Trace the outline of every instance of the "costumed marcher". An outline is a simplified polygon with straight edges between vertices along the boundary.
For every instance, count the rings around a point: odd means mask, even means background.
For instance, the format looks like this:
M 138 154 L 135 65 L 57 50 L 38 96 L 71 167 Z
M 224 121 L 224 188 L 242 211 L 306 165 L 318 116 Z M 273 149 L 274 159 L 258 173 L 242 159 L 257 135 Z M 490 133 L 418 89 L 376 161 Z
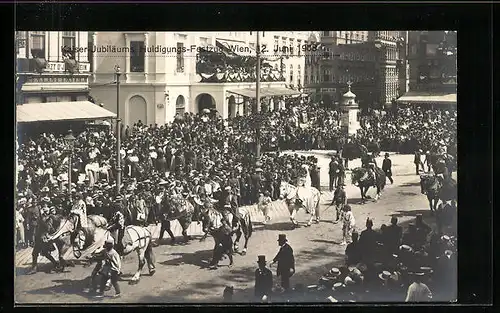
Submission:
M 347 196 L 344 188 L 345 184 L 341 183 L 343 184 L 339 184 L 334 193 L 334 197 L 333 197 L 331 205 L 335 205 L 336 211 L 336 217 L 335 224 L 339 221 L 343 208 L 347 203 Z
M 278 245 L 280 246 L 280 250 L 273 260 L 272 264 L 277 263 L 277 276 L 281 278 L 281 286 L 285 292 L 290 290 L 290 278 L 295 272 L 295 261 L 292 248 L 289 244 L 285 234 L 279 234 L 278 239 Z
M 76 229 L 80 229 L 88 227 L 87 222 L 87 217 L 86 206 L 85 202 L 82 198 L 82 194 L 80 193 L 76 193 L 75 196 L 75 200 L 76 200 L 70 212 L 70 214 L 74 214 L 78 216 L 78 225 Z
M 98 291 L 96 298 L 102 298 L 104 295 L 104 289 L 108 280 L 111 279 L 111 282 L 115 290 L 115 294 L 114 297 L 120 297 L 120 287 L 118 281 L 119 274 L 121 271 L 121 261 L 120 256 L 117 251 L 113 248 L 114 244 L 114 241 L 112 237 L 108 237 L 105 242 L 104 260 L 104 264 L 101 273 L 101 281 L 100 286 L 94 285 L 94 289 Z
M 416 173 L 416 175 L 419 175 L 420 167 L 421 167 L 424 172 L 425 170 L 425 169 L 422 162 L 421 157 L 422 150 L 420 149 L 418 150 L 416 150 L 414 154 L 414 161 Z
M 350 241 L 352 237 L 352 233 L 354 232 L 356 223 L 355 220 L 353 213 L 352 213 L 350 205 L 347 204 L 343 206 L 342 221 L 342 232 L 343 236 L 342 240 L 341 245 L 345 245 Z
M 271 218 L 269 215 L 269 210 L 272 200 L 270 196 L 270 192 L 266 190 L 262 196 L 260 197 L 258 205 L 260 211 L 263 213 L 264 217 L 264 221 L 263 223 L 265 224 L 271 220 Z
M 265 255 L 259 255 L 257 261 L 259 268 L 255 272 L 255 287 L 254 294 L 257 300 L 262 300 L 263 297 L 269 298 L 271 296 L 273 284 L 273 279 L 272 272 L 266 266 L 266 260 Z
M 124 235 L 125 225 L 125 218 L 123 214 L 120 210 L 117 210 L 113 215 L 110 221 L 109 220 L 109 225 L 107 229 L 112 235 L 112 236 L 117 239 L 115 240 L 116 244 L 114 246 L 118 253 L 122 254 L 124 246 L 123 248 L 122 240 Z M 120 195 L 115 199 L 118 203 L 121 199 Z
M 332 156 L 329 165 L 329 190 L 332 191 L 336 185 L 337 176 L 338 170 L 338 162 L 336 157 L 334 156 Z

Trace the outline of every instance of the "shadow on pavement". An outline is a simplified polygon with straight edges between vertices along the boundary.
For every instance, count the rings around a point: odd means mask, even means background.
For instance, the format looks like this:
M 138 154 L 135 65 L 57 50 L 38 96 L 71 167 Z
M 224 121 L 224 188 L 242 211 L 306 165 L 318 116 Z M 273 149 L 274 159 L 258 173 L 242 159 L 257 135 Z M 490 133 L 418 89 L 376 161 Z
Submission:
M 164 261 L 159 263 L 163 265 L 170 266 L 178 266 L 182 264 L 189 264 L 197 266 L 204 269 L 207 265 L 207 263 L 203 261 L 210 260 L 212 256 L 213 250 L 204 250 L 200 251 L 197 251 L 193 253 L 172 253 L 171 256 L 178 256 L 173 259 Z
M 402 191 L 398 192 L 399 195 L 404 196 L 415 196 L 420 195 L 419 193 L 411 192 L 400 192 Z
M 339 244 L 340 242 L 339 240 L 339 242 L 327 240 L 319 239 L 314 239 L 310 241 L 315 242 L 321 243 L 334 244 Z
M 267 230 L 282 231 L 286 231 L 293 230 L 294 228 L 291 222 L 289 221 L 285 222 L 281 222 L 266 224 L 262 226 L 264 227 L 260 227 L 254 230 L 262 231 L 260 230 Z
M 89 298 L 88 294 L 83 292 L 84 288 L 89 287 L 89 278 L 84 278 L 86 279 L 78 280 L 68 279 L 52 280 L 52 282 L 57 285 L 44 288 L 28 291 L 29 294 L 39 295 L 58 294 L 69 294 L 78 295 Z
M 411 217 L 415 217 L 419 214 L 422 214 L 423 217 L 431 217 L 431 214 L 429 209 L 417 209 L 419 210 L 404 211 L 400 210 L 396 211 L 396 213 L 391 215 L 398 217 L 402 217 L 404 216 Z M 389 220 L 388 223 L 390 222 Z
M 419 182 L 414 182 L 412 183 L 405 183 L 398 186 L 403 187 L 416 187 L 418 186 L 419 188 L 420 184 Z

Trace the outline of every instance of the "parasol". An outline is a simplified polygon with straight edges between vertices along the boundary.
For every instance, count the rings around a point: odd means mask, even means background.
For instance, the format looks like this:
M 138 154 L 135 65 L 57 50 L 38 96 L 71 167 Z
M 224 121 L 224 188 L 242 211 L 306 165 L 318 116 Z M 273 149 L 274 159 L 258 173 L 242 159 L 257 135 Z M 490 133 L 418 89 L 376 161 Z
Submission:
M 204 108 L 206 109 L 203 109 L 203 113 L 210 113 L 210 110 L 208 108 Z

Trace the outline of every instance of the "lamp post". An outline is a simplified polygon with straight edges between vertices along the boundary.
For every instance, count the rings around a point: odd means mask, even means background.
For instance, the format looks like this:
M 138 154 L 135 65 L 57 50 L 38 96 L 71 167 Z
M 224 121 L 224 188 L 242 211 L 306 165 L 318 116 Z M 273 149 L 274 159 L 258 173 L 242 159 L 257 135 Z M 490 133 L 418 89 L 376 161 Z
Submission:
M 120 78 L 121 74 L 120 67 L 116 64 L 115 68 L 117 92 L 116 103 L 117 110 L 116 131 L 116 189 L 116 195 L 120 194 L 121 182 L 121 152 L 120 154 L 121 148 L 121 130 L 120 107 Z
M 261 110 L 260 99 L 260 33 L 258 30 L 256 33 L 256 48 L 257 46 L 256 55 L 256 107 L 257 105 L 256 110 L 257 114 L 259 114 Z M 258 161 L 260 158 L 261 147 L 260 138 L 260 126 L 261 128 L 260 122 L 256 122 L 256 156 Z M 260 121 L 260 116 L 259 119 Z
M 72 130 L 70 129 L 64 139 L 65 142 L 69 152 L 68 159 L 68 193 L 70 201 L 73 199 L 71 199 L 71 195 L 72 171 L 72 157 L 75 138 L 73 135 Z

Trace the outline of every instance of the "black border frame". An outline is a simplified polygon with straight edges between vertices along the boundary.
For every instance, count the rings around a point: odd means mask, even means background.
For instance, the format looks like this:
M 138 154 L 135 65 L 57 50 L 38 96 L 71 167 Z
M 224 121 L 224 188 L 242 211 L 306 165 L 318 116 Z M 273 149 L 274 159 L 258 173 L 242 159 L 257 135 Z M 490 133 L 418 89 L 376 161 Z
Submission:
M 326 3 L 241 3 L 237 4 L 192 2 L 180 4 L 163 4 L 55 3 L 2 5 L 3 20 L 15 17 L 15 29 L 20 30 L 114 30 L 193 30 L 258 29 L 272 30 L 371 29 L 443 29 L 458 30 L 459 44 L 459 116 L 458 120 L 459 134 L 459 196 L 463 209 L 459 211 L 459 304 L 486 304 L 493 302 L 492 261 L 492 209 L 493 197 L 490 174 L 493 168 L 492 147 L 493 134 L 492 121 L 494 114 L 492 103 L 493 90 L 492 71 L 493 57 L 492 36 L 494 7 L 492 3 L 418 4 L 391 3 L 387 4 L 366 4 L 353 2 L 340 4 Z M 13 100 L 4 100 L 3 131 L 6 141 L 14 147 L 15 129 Z M 4 277 L 12 278 L 4 281 L 5 309 L 13 304 L 13 269 L 3 266 L 5 270 L 9 269 Z M 6 208 L 10 208 L 13 202 L 13 186 L 10 173 L 3 174 L 7 181 L 1 196 Z M 357 304 L 353 306 L 341 305 L 347 310 L 380 310 L 384 312 L 395 310 L 394 306 L 375 304 L 376 308 Z M 12 221 L 3 230 L 7 232 L 5 241 L 11 243 L 13 225 Z M 10 59 L 4 56 L 5 68 L 14 69 L 12 60 L 15 56 L 9 53 Z M 82 311 L 91 306 L 84 307 L 64 307 L 59 309 L 66 311 Z M 13 42 L 13 29 L 4 42 Z M 137 310 L 138 306 L 128 305 L 118 310 L 128 309 Z M 287 306 L 282 310 L 291 311 L 302 306 Z M 435 306 L 433 310 L 446 309 L 450 306 Z M 8 43 L 3 50 L 14 52 Z M 46 310 L 46 305 L 38 305 L 37 309 Z M 208 305 L 202 307 L 210 310 L 216 306 Z M 14 164 L 10 158 L 3 164 Z M 3 95 L 14 97 L 13 93 L 7 92 Z M 326 305 L 313 308 L 320 311 Z M 112 306 L 107 306 L 98 310 L 108 310 Z M 256 305 L 252 305 L 253 309 L 261 309 Z M 230 311 L 241 309 L 234 307 Z

